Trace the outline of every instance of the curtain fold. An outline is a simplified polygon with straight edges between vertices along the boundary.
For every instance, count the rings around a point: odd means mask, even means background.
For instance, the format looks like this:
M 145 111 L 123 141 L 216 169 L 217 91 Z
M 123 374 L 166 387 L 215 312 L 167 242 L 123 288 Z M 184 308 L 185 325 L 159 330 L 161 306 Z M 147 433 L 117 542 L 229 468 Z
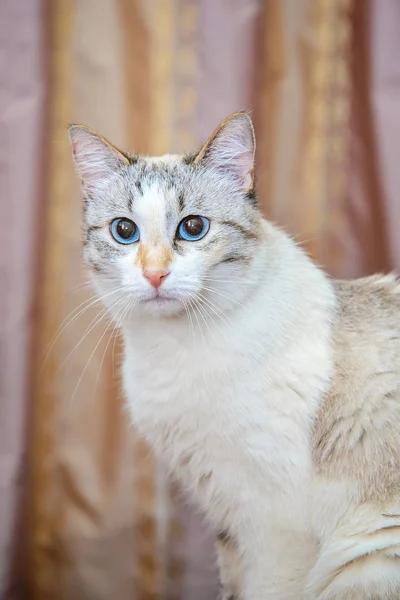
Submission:
M 23 598 L 24 581 L 28 579 L 26 596 L 35 600 L 73 599 L 210 600 L 219 596 L 211 532 L 196 509 L 190 505 L 128 421 L 120 388 L 121 341 L 87 282 L 80 251 L 81 193 L 73 169 L 66 131 L 68 122 L 82 122 L 95 128 L 122 148 L 145 154 L 192 151 L 201 145 L 220 120 L 235 110 L 252 109 L 257 135 L 257 184 L 263 214 L 286 229 L 332 276 L 353 277 L 400 266 L 400 252 L 396 226 L 399 217 L 397 155 L 399 119 L 397 111 L 400 13 L 398 0 L 104 0 L 4 0 L 0 5 L 0 189 L 3 208 L 0 313 L 1 367 L 0 504 L 0 598 L 8 585 L 8 598 Z M 27 522 L 21 508 L 22 490 L 27 498 Z M 28 556 L 28 571 L 23 561 L 24 548 Z
M 0 197 L 2 210 L 0 224 L 0 483 L 0 598 L 4 594 L 17 594 L 23 580 L 16 573 L 24 558 L 22 543 L 25 521 L 23 506 L 27 464 L 26 427 L 28 404 L 32 326 L 34 317 L 35 277 L 38 264 L 38 252 L 40 233 L 40 188 L 42 179 L 44 111 L 46 88 L 46 77 L 44 61 L 44 49 L 45 25 L 43 15 L 43 2 L 39 0 L 22 3 L 5 0 L 0 4 Z
M 314 257 L 330 270 L 337 261 L 337 252 L 331 240 L 341 210 L 338 206 L 347 188 L 350 139 L 349 133 L 350 103 L 352 91 L 351 68 L 354 9 L 352 0 L 331 1 L 323 0 L 267 0 L 264 4 L 263 19 L 257 76 L 257 94 L 256 126 L 258 134 L 258 186 L 261 202 L 267 216 L 285 227 L 305 248 Z

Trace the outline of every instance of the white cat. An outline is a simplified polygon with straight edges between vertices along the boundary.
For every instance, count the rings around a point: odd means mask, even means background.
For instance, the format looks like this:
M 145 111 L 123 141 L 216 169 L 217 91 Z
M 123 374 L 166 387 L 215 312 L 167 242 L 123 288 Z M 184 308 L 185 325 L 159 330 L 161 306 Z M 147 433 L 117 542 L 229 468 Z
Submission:
M 254 131 L 247 113 L 234 113 L 219 125 L 199 153 L 192 156 L 139 157 L 123 153 L 88 127 L 71 125 L 70 134 L 75 161 L 82 180 L 85 199 L 84 223 L 85 255 L 96 287 L 122 329 L 125 346 L 123 374 L 124 387 L 133 422 L 176 477 L 202 507 L 216 532 L 224 598 L 240 600 L 362 600 L 399 599 L 400 589 L 400 287 L 393 276 L 372 277 L 354 282 L 332 282 L 286 234 L 261 217 L 254 190 Z

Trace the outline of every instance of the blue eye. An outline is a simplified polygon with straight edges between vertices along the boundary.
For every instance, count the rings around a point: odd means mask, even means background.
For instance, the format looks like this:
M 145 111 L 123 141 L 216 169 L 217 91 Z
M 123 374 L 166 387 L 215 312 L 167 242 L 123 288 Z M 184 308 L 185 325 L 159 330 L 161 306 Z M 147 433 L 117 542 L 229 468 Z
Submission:
M 210 225 L 210 221 L 206 218 L 201 216 L 191 215 L 182 220 L 178 227 L 177 233 L 177 237 L 184 240 L 189 241 L 196 241 L 202 239 L 207 233 L 209 229 Z
M 112 236 L 118 243 L 127 245 L 138 241 L 140 237 L 139 230 L 135 223 L 129 219 L 125 218 L 118 218 L 113 220 L 110 224 L 110 231 Z

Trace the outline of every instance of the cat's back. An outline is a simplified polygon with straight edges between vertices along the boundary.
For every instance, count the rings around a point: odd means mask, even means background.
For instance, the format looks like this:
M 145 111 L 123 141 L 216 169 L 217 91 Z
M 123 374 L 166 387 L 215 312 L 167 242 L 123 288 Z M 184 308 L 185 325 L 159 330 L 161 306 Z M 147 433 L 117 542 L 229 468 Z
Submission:
M 335 373 L 330 390 L 323 402 L 314 427 L 314 443 L 315 459 L 319 472 L 332 479 L 348 479 L 356 484 L 362 497 L 374 500 L 395 497 L 400 493 L 400 282 L 393 275 L 369 277 L 353 281 L 334 282 L 338 304 L 333 336 L 335 363 Z

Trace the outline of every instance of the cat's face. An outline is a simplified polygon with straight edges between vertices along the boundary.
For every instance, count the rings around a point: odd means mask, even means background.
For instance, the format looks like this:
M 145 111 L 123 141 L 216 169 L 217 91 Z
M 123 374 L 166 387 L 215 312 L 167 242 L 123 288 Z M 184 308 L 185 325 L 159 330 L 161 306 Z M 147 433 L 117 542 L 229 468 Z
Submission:
M 254 137 L 250 118 L 242 113 L 236 113 L 217 129 L 197 156 L 190 159 L 172 156 L 156 158 L 133 157 L 122 153 L 93 131 L 81 126 L 71 126 L 70 131 L 75 160 L 82 179 L 85 196 L 84 225 L 84 253 L 100 293 L 122 318 L 125 310 L 145 311 L 163 316 L 177 314 L 195 306 L 200 313 L 226 310 L 238 303 L 244 294 L 243 284 L 259 243 L 261 220 L 253 192 Z

